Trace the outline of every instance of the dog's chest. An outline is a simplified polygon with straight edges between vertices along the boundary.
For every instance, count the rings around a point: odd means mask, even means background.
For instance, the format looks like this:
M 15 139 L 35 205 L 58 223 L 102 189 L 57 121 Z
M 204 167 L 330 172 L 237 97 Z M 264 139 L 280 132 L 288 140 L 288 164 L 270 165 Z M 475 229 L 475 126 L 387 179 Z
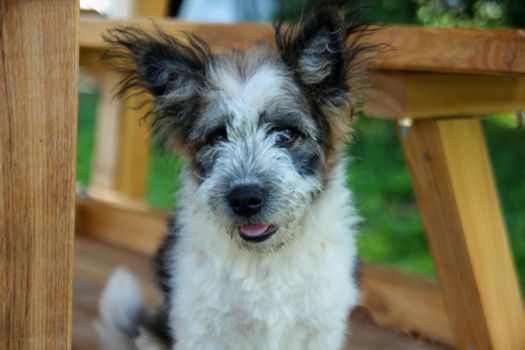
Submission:
M 180 261 L 178 282 L 184 284 L 184 288 L 179 288 L 176 297 L 176 319 L 187 325 L 193 324 L 198 328 L 206 329 L 206 337 L 214 339 L 214 343 L 224 343 L 226 348 L 237 348 L 233 342 L 254 342 L 254 348 L 260 348 L 261 344 L 266 342 L 266 348 L 301 348 L 300 342 L 293 346 L 286 341 L 298 342 L 316 329 L 321 324 L 326 324 L 336 319 L 344 318 L 356 292 L 351 279 L 352 255 L 345 245 L 332 244 L 315 247 L 306 253 L 302 251 L 274 256 L 269 255 L 257 258 L 252 255 L 227 256 L 211 256 L 202 250 L 186 251 L 186 257 Z M 290 331 L 295 337 L 289 337 Z

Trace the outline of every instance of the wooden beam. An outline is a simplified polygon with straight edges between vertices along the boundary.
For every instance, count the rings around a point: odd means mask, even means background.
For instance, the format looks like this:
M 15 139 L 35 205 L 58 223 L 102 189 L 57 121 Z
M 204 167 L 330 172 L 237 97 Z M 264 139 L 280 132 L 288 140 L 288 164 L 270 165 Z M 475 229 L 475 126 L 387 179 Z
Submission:
M 139 201 L 143 200 L 146 191 L 147 177 L 149 169 L 150 152 L 150 146 L 151 136 L 147 121 L 144 117 L 151 107 L 150 103 L 141 107 L 146 96 L 134 96 L 126 99 L 119 118 L 119 125 L 118 146 L 115 170 L 116 170 L 114 188 L 119 194 L 130 199 Z
M 88 69 L 99 80 L 100 94 L 100 99 L 97 107 L 95 141 L 91 172 L 91 178 L 88 190 L 89 196 L 113 202 L 117 201 L 128 202 L 133 201 L 137 204 L 142 202 L 145 195 L 150 155 L 150 135 L 148 123 L 142 118 L 148 111 L 149 106 L 137 108 L 142 102 L 138 96 L 128 99 L 126 105 L 123 99 L 114 98 L 115 92 L 122 76 L 101 65 L 99 61 L 100 57 L 96 56 L 99 52 L 88 50 L 79 63 L 89 64 Z
M 456 340 L 451 330 L 444 303 L 439 286 L 436 280 L 405 273 L 389 267 L 370 264 L 363 264 L 361 274 L 362 303 L 371 315 L 373 322 L 382 327 L 437 340 L 442 343 L 450 345 L 456 344 Z
M 246 49 L 262 39 L 269 41 L 273 38 L 273 30 L 271 25 L 262 23 L 215 24 L 188 22 L 178 20 L 162 19 L 156 19 L 155 23 L 159 24 L 166 31 L 175 35 L 179 35 L 183 32 L 193 32 L 203 38 L 214 50 L 223 50 L 227 47 L 232 47 L 240 49 Z M 101 18 L 83 17 L 81 20 L 81 29 L 80 44 L 82 49 L 95 49 L 100 50 L 106 47 L 101 35 L 111 28 L 118 26 L 137 25 L 151 31 L 155 30 L 151 20 L 144 18 L 136 18 L 131 21 L 121 20 L 109 20 Z
M 133 16 L 152 17 L 164 17 L 168 16 L 170 1 L 168 0 L 134 0 L 133 9 Z
M 386 44 L 390 47 L 372 63 L 373 68 L 406 71 L 425 71 L 479 74 L 500 74 L 525 73 L 525 36 L 522 29 L 473 29 L 443 28 L 416 26 L 388 26 L 369 37 L 370 42 Z
M 152 106 L 146 106 L 138 108 L 144 100 L 137 96 L 125 99 L 114 99 L 116 88 L 122 77 L 100 64 L 100 52 L 93 50 L 86 50 L 81 63 L 85 63 L 99 71 L 102 83 L 100 94 L 101 98 L 97 112 L 97 124 L 96 141 L 92 172 L 92 180 L 89 187 L 89 192 L 91 196 L 112 201 L 116 198 L 120 198 L 125 201 L 142 202 L 145 195 L 150 155 L 150 133 L 146 123 L 142 119 Z M 169 2 L 165 0 L 147 1 L 136 0 L 133 5 L 133 16 L 163 17 L 167 15 Z
M 445 118 L 455 118 L 462 116 L 482 115 L 525 110 L 525 75 L 493 75 L 411 72 L 377 70 L 370 73 L 370 88 L 365 105 L 365 110 L 367 114 L 389 119 L 399 119 L 407 116 L 414 119 Z
M 424 221 L 428 238 L 436 264 L 449 319 L 459 349 L 477 349 L 516 350 L 525 348 L 525 321 L 522 302 L 511 257 L 505 228 L 479 120 L 475 119 L 460 119 L 456 120 L 440 120 L 416 121 L 402 142 L 409 167 L 416 196 Z
M 406 105 L 406 116 L 412 116 L 416 118 L 447 116 L 467 116 L 520 111 L 525 109 L 525 75 L 486 75 L 429 73 L 415 72 L 408 75 Z
M 388 26 L 378 30 L 364 39 L 370 43 L 388 44 L 390 48 L 384 51 L 377 59 L 370 62 L 371 68 L 390 70 L 457 72 L 480 74 L 492 73 L 496 74 L 525 73 L 525 37 L 519 29 L 461 29 L 406 26 Z M 167 32 L 175 34 L 182 31 L 193 32 L 201 37 L 214 48 L 219 50 L 229 47 L 245 49 L 262 40 L 273 44 L 274 31 L 272 25 L 259 23 L 218 24 L 185 22 L 176 20 L 159 20 L 155 21 Z M 132 21 L 118 21 L 99 18 L 86 17 L 81 19 L 80 44 L 82 48 L 93 48 L 102 49 L 105 45 L 100 35 L 112 27 L 132 24 L 141 26 L 149 30 L 154 29 L 150 20 L 137 18 Z
M 114 191 L 117 174 L 117 167 L 120 121 L 119 116 L 123 107 L 121 100 L 114 98 L 115 89 L 121 78 L 120 74 L 108 70 L 92 68 L 90 72 L 96 76 L 99 83 L 100 95 L 97 107 L 95 129 L 95 140 L 91 171 L 91 177 L 88 190 L 89 195 L 93 197 L 102 198 L 106 197 L 107 191 Z
M 162 238 L 167 232 L 167 215 L 162 212 L 147 209 L 133 208 L 126 206 L 95 200 L 78 198 L 76 206 L 76 230 L 77 234 L 81 235 L 107 243 L 141 253 L 150 256 L 154 255 Z
M 0 236 L 0 270 L 2 275 L 0 286 L 0 349 L 67 349 L 71 348 L 73 243 L 75 188 L 75 168 L 78 60 L 78 1 L 70 0 L 29 1 L 1 0 L 0 5 L 0 33 L 0 122 Z

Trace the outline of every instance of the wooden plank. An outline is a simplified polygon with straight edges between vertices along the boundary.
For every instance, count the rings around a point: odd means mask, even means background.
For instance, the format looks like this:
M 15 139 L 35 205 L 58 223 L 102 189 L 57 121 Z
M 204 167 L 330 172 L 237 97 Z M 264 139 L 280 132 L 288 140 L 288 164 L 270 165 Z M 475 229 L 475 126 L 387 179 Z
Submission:
M 137 206 L 142 201 L 146 190 L 146 183 L 149 166 L 151 137 L 147 122 L 141 118 L 147 113 L 148 105 L 141 108 L 134 108 L 142 103 L 138 96 L 128 99 L 126 105 L 122 100 L 114 97 L 117 85 L 123 77 L 119 74 L 111 71 L 106 67 L 102 66 L 99 61 L 99 52 L 88 50 L 79 63 L 88 64 L 89 71 L 98 78 L 100 89 L 100 97 L 97 109 L 94 153 L 92 161 L 91 176 L 88 192 L 91 197 L 102 199 L 112 202 L 135 202 Z
M 406 116 L 428 117 L 449 116 L 465 116 L 518 111 L 525 110 L 525 75 L 477 75 L 455 74 L 421 73 L 409 74 L 407 83 Z
M 388 26 L 376 31 L 364 39 L 373 43 L 388 44 L 391 48 L 386 50 L 375 60 L 370 62 L 371 68 L 391 70 L 429 71 L 475 73 L 496 73 L 500 74 L 513 73 L 525 73 L 525 35 L 523 30 L 503 29 L 461 29 L 406 26 Z M 201 37 L 215 49 L 230 47 L 244 49 L 261 40 L 273 43 L 273 29 L 270 24 L 254 23 L 223 24 L 193 23 L 173 20 L 156 20 L 167 32 L 176 33 L 183 31 L 193 32 Z M 131 21 L 118 21 L 87 17 L 81 19 L 81 31 L 80 42 L 81 48 L 101 48 L 105 46 L 101 36 L 108 29 L 116 26 L 136 24 L 152 30 L 152 23 L 145 19 L 135 19 Z
M 475 119 L 459 119 L 455 120 L 440 120 L 416 121 L 402 142 L 409 167 L 416 196 L 427 231 L 427 235 L 438 270 L 440 282 L 452 329 L 459 349 L 487 349 L 516 350 L 525 348 L 525 321 L 522 302 L 511 257 L 505 228 L 479 120 Z
M 372 71 L 370 75 L 371 87 L 365 105 L 365 110 L 367 114 L 389 119 L 398 119 L 408 116 L 414 119 L 443 118 L 449 117 L 481 115 L 525 110 L 525 75 L 491 75 L 389 71 Z
M 153 255 L 156 251 L 159 243 L 167 231 L 167 214 L 145 209 L 131 208 L 120 205 L 112 204 L 96 200 L 82 199 L 78 198 L 76 208 L 76 232 L 82 235 L 107 243 L 118 246 L 147 255 Z
M 271 25 L 262 23 L 211 24 L 209 23 L 200 23 L 163 19 L 156 19 L 155 22 L 168 32 L 176 35 L 182 32 L 193 32 L 201 37 L 208 42 L 210 46 L 216 50 L 221 50 L 227 47 L 234 47 L 240 49 L 246 49 L 262 39 L 270 42 L 273 38 L 273 29 Z M 82 49 L 102 49 L 106 46 L 102 38 L 102 34 L 106 32 L 107 30 L 116 26 L 138 25 L 148 30 L 154 30 L 154 26 L 150 20 L 143 18 L 136 18 L 131 21 L 119 20 L 109 20 L 102 18 L 81 17 L 81 25 L 80 44 Z
M 116 162 L 116 168 L 114 189 L 123 196 L 133 200 L 143 200 L 145 194 L 147 177 L 149 168 L 150 153 L 150 144 L 151 136 L 147 120 L 143 118 L 151 107 L 149 104 L 139 108 L 146 97 L 142 96 L 134 96 L 127 99 L 119 118 L 119 133 L 118 152 Z
M 366 92 L 366 98 L 364 106 L 364 111 L 368 116 L 379 117 L 389 119 L 400 119 L 408 116 L 406 109 L 407 87 L 407 77 L 409 72 L 379 70 L 369 71 L 368 77 L 370 86 Z
M 168 15 L 170 2 L 169 0 L 150 0 L 146 1 L 142 0 L 134 0 L 133 9 L 133 16 L 154 17 L 164 17 Z
M 120 197 L 125 201 L 129 200 L 142 201 L 145 194 L 150 155 L 150 133 L 147 127 L 141 125 L 141 120 L 151 107 L 135 108 L 141 105 L 142 100 L 138 97 L 134 97 L 124 100 L 114 98 L 115 87 L 123 77 L 113 72 L 108 72 L 108 67 L 103 67 L 104 73 L 100 92 L 101 98 L 97 113 L 97 126 L 95 152 L 89 194 L 93 196 L 106 199 L 111 201 Z M 133 16 L 163 17 L 167 14 L 169 4 L 168 0 L 144 1 L 136 0 L 133 4 Z M 102 67 L 98 62 L 93 63 L 95 57 L 93 50 L 88 50 L 84 56 L 88 64 L 94 67 Z
M 121 78 L 120 74 L 108 70 L 90 69 L 91 73 L 96 75 L 99 85 L 100 90 L 99 99 L 97 107 L 95 131 L 96 138 L 94 146 L 90 180 L 88 192 L 91 197 L 104 198 L 107 191 L 113 191 L 116 182 L 117 172 L 118 147 L 119 135 L 119 116 L 123 107 L 121 100 L 113 98 L 116 87 Z
M 440 344 L 426 342 L 418 339 L 414 339 L 404 334 L 397 332 L 393 332 L 390 330 L 381 329 L 371 323 L 357 319 L 352 318 L 349 322 L 349 326 L 347 343 L 343 350 L 451 350 L 451 348 Z
M 122 204 L 132 207 L 144 208 L 143 198 L 145 191 L 150 154 L 149 145 L 150 135 L 146 124 L 141 126 L 140 118 L 145 113 L 144 109 L 137 111 L 123 105 L 123 99 L 113 98 L 118 82 L 123 78 L 119 74 L 99 65 L 97 55 L 96 64 L 89 66 L 89 72 L 97 77 L 100 89 L 100 96 L 96 114 L 95 141 L 91 171 L 91 176 L 88 191 L 89 197 L 113 203 Z M 93 60 L 93 55 L 88 55 L 86 59 Z
M 374 68 L 394 70 L 417 71 L 451 72 L 479 74 L 493 73 L 498 74 L 525 73 L 525 31 L 521 29 L 471 29 L 443 28 L 415 26 L 389 26 L 369 38 L 371 42 L 386 44 L 391 47 L 372 64 Z
M 2 276 L 0 286 L 0 349 L 69 349 L 71 345 L 73 243 L 75 187 L 75 166 L 78 60 L 78 1 L 70 0 L 29 1 L 1 0 L 0 5 L 0 119 L 0 234 L 0 268 Z
M 451 330 L 440 289 L 436 280 L 405 273 L 395 269 L 371 264 L 363 264 L 361 274 L 362 303 L 370 314 L 374 322 L 384 328 L 392 329 L 436 340 L 449 345 L 457 344 Z

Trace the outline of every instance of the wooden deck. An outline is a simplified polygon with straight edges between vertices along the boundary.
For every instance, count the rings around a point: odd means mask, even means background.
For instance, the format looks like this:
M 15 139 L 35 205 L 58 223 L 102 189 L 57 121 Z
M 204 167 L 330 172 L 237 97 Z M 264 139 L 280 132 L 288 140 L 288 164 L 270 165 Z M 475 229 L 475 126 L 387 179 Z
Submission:
M 155 292 L 151 280 L 150 261 L 146 256 L 86 238 L 77 236 L 75 242 L 75 262 L 73 328 L 73 350 L 93 350 L 100 349 L 100 345 L 97 341 L 97 337 L 92 326 L 93 320 L 97 318 L 97 305 L 100 293 L 108 276 L 115 267 L 124 266 L 135 274 L 143 284 L 146 298 L 151 303 L 155 303 Z M 367 321 L 363 315 L 354 315 L 350 327 L 351 335 L 346 349 L 350 350 L 445 350 L 450 348 L 439 345 L 426 344 L 408 337 L 402 334 L 381 329 Z

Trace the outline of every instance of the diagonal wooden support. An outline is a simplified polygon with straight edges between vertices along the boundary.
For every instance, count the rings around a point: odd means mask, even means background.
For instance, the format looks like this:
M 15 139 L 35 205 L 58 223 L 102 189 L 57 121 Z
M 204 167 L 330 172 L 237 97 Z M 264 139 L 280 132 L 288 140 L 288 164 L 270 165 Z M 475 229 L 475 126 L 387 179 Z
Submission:
M 15 0 L 0 0 L 0 216 L 0 349 L 67 349 L 71 347 L 73 242 L 74 229 L 76 128 L 78 65 L 78 0 L 19 1 Z
M 525 322 L 523 307 L 497 194 L 480 122 L 476 119 L 458 119 L 454 120 L 416 120 L 406 138 L 401 139 L 411 174 L 413 185 L 439 275 L 439 279 L 452 330 L 457 340 L 457 349 L 474 350 L 516 350 L 525 349 Z

